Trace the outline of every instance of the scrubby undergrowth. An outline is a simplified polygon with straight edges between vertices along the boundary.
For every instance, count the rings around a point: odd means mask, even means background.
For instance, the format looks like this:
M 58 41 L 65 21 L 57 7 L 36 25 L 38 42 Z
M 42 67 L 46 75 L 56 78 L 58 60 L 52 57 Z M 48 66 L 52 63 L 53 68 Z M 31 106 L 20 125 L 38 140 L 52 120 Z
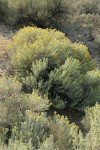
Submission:
M 81 43 L 73 43 L 62 33 L 55 30 L 27 27 L 18 31 L 8 45 L 6 50 L 11 52 L 8 54 L 11 61 L 12 67 L 12 71 L 9 76 L 5 76 L 0 78 L 0 150 L 13 150 L 17 149 L 22 150 L 22 149 L 31 150 L 68 150 L 99 150 L 100 144 L 100 132 L 99 128 L 100 114 L 100 108 L 99 104 L 95 104 L 100 102 L 100 72 L 90 54 L 87 47 Z M 83 124 L 85 130 L 85 134 L 81 131 L 79 127 L 72 123 L 70 123 L 64 112 L 65 116 L 59 115 L 55 112 L 50 115 L 50 109 L 52 106 L 56 108 L 57 112 L 72 110 L 73 111 L 77 110 L 81 112 L 85 111 L 85 115 L 81 124 Z M 88 108 L 85 107 L 92 106 L 94 107 Z
M 35 88 L 42 95 L 47 95 L 50 101 L 56 108 L 61 109 L 68 107 L 81 110 L 88 106 L 94 105 L 98 101 L 99 103 L 100 95 L 99 96 L 100 88 L 100 71 L 96 68 L 96 64 L 90 55 L 87 47 L 81 43 L 73 43 L 62 33 L 56 30 L 44 29 L 34 27 L 27 27 L 18 31 L 13 38 L 8 47 L 8 49 L 12 51 L 11 60 L 12 64 L 14 68 L 14 73 L 22 84 L 23 90 L 26 93 L 31 93 Z
M 28 24 L 29 25 L 33 25 L 33 24 L 39 27 L 46 28 L 54 28 L 58 29 L 66 34 L 71 40 L 76 41 L 81 41 L 87 45 L 93 57 L 96 58 L 96 59 L 100 68 L 99 62 L 100 64 L 100 1 L 98 0 L 83 0 L 85 1 L 79 0 L 44 0 L 40 1 L 36 0 L 27 0 L 19 1 L 21 0 L 16 0 L 16 2 L 12 0 L 0 0 L 0 20 L 7 24 L 11 25 L 15 25 L 20 27 L 23 23 L 23 26 Z

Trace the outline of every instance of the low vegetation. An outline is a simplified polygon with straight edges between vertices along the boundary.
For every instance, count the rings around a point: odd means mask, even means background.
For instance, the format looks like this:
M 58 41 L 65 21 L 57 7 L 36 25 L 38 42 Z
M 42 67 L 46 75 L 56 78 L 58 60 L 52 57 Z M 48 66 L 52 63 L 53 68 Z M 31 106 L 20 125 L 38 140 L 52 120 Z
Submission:
M 100 96 L 100 71 L 96 68 L 96 64 L 90 55 L 87 47 L 81 43 L 73 43 L 62 33 L 58 31 L 54 30 L 44 29 L 34 27 L 27 27 L 18 31 L 8 45 L 6 50 L 10 51 L 10 58 L 13 69 L 10 76 L 1 77 L 0 82 L 0 141 L 1 139 L 0 149 L 4 150 L 8 149 L 13 150 L 17 148 L 20 150 L 24 149 L 37 150 L 46 150 L 47 148 L 51 150 L 64 150 L 68 149 L 70 150 L 74 149 L 76 150 L 80 149 L 85 150 L 89 147 L 94 150 L 99 148 L 99 126 L 98 128 L 99 122 L 95 120 L 99 117 L 99 105 L 95 103 L 98 102 L 99 104 Z M 88 106 L 92 106 L 96 104 L 96 106 L 86 109 L 86 114 L 82 122 L 87 131 L 85 137 L 80 129 L 74 124 L 70 123 L 67 117 L 61 116 L 56 113 L 56 112 L 51 116 L 47 113 L 51 106 L 52 106 L 59 110 L 65 109 L 66 110 L 70 108 L 76 110 L 82 111 Z M 91 138 L 95 135 L 96 137 L 94 143 L 91 144 L 90 138 Z
M 66 38 L 64 34 L 55 30 L 41 29 L 40 28 L 26 27 L 17 32 L 12 40 L 9 45 L 8 49 L 12 50 L 11 60 L 14 68 L 14 73 L 22 84 L 23 90 L 26 93 L 32 93 L 33 89 L 37 90 L 42 95 L 47 95 L 51 103 L 53 103 L 54 107 L 61 109 L 65 108 L 67 106 L 76 109 L 80 109 L 93 105 L 98 101 L 100 97 L 99 93 L 100 91 L 100 71 L 96 68 L 96 64 L 90 55 L 87 47 L 81 43 L 73 43 L 67 38 Z
M 96 58 L 97 62 L 100 62 L 100 58 L 99 60 L 100 54 L 100 5 L 100 1 L 98 0 L 83 0 L 85 1 L 79 0 L 44 0 L 40 1 L 36 0 L 27 0 L 19 1 L 21 0 L 16 0 L 16 2 L 12 0 L 0 0 L 0 19 L 7 24 L 11 25 L 15 25 L 20 27 L 21 24 L 26 25 L 35 25 L 39 27 L 46 28 L 55 28 L 65 33 L 71 40 L 76 41 L 81 41 L 88 46 L 90 51 L 92 55 Z
M 18 30 L 12 38 L 8 39 L 2 35 L 0 37 L 0 150 L 75 150 L 100 150 L 100 131 L 99 127 L 100 123 L 100 73 L 99 66 L 92 57 L 89 51 L 88 47 L 92 50 L 96 50 L 96 55 L 99 54 L 99 48 L 100 44 L 99 37 L 99 19 L 100 13 L 99 4 L 99 0 L 83 0 L 85 1 L 77 0 L 40 0 L 42 1 L 34 0 L 22 0 L 24 1 L 16 0 L 17 1 L 9 0 L 0 0 L 0 20 L 5 23 L 13 26 L 30 24 L 37 27 L 28 26 Z M 83 43 L 90 44 L 86 47 Z M 75 120 L 75 115 L 76 115 L 78 119 Z M 64 33 L 58 31 L 58 29 L 64 32 Z M 79 40 L 84 42 L 79 42 Z

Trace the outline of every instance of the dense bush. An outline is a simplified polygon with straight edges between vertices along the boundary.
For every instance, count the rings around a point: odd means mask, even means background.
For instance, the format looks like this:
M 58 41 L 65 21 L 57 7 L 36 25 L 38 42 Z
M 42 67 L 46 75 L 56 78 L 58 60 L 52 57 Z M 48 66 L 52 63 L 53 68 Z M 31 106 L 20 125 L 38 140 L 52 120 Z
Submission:
M 100 123 L 100 105 L 95 102 L 100 103 L 100 70 L 96 66 L 88 51 L 88 48 L 83 44 L 78 42 L 77 40 L 81 40 L 89 46 L 93 50 L 95 49 L 98 53 L 96 54 L 98 57 L 100 46 L 99 34 L 100 18 L 99 0 L 46 0 L 39 1 L 37 0 L 22 0 L 24 1 L 16 0 L 17 1 L 9 0 L 0 0 L 0 20 L 4 21 L 9 24 L 24 23 L 33 23 L 38 26 L 43 28 L 47 27 L 60 29 L 68 35 L 73 41 L 77 41 L 77 43 L 73 43 L 61 32 L 54 30 L 29 27 L 22 29 L 15 34 L 8 47 L 11 53 L 10 57 L 13 65 L 12 77 L 0 77 L 0 150 L 16 150 L 14 149 L 23 150 L 21 149 L 29 150 L 90 150 L 100 150 L 100 131 L 99 127 Z M 66 112 L 70 109 L 70 113 L 69 117 L 72 121 L 72 116 L 71 108 L 77 116 L 77 112 L 75 109 L 82 111 L 85 109 L 85 115 L 81 123 L 74 119 L 80 126 L 81 130 L 74 124 L 70 124 L 68 118 L 57 114 L 53 114 L 52 109 L 56 109 L 56 110 L 62 114 Z M 95 107 L 85 108 L 88 106 L 93 106 Z M 50 107 L 52 105 L 55 107 Z
M 80 60 L 81 64 L 83 67 L 83 71 L 91 70 L 94 68 L 94 64 L 92 59 L 88 51 L 87 47 L 80 43 L 74 43 L 74 44 L 66 38 L 64 34 L 60 32 L 54 30 L 50 30 L 46 29 L 44 30 L 39 28 L 27 27 L 26 27 L 17 32 L 14 37 L 12 41 L 9 46 L 12 51 L 12 62 L 14 66 L 22 72 L 24 71 L 24 73 L 21 75 L 25 75 L 25 71 L 26 72 L 31 70 L 32 63 L 39 59 L 48 58 L 48 67 L 49 71 L 54 68 L 57 67 L 65 62 L 66 58 L 71 57 L 75 58 Z
M 8 24 L 12 25 L 13 24 L 17 24 L 21 25 L 21 23 L 24 25 L 28 24 L 35 25 L 39 27 L 46 28 L 46 27 L 59 29 L 59 30 L 64 32 L 71 40 L 76 41 L 81 41 L 88 46 L 91 53 L 92 53 L 93 57 L 96 57 L 98 63 L 99 61 L 99 56 L 97 55 L 100 55 L 99 49 L 100 41 L 98 42 L 97 38 L 99 34 L 100 18 L 100 4 L 99 0 L 83 0 L 85 1 L 79 0 L 44 0 L 40 1 L 36 0 L 22 0 L 24 1 L 16 0 L 17 1 L 9 0 L 0 0 L 0 11 L 1 11 L 0 15 L 1 19 L 5 20 Z
M 22 92 L 21 91 L 22 86 L 20 82 L 18 81 L 13 77 L 8 78 L 4 77 L 0 78 L 0 102 L 2 100 L 3 101 L 4 100 L 5 102 L 6 98 L 13 96 L 14 94 L 18 94 Z
M 8 6 L 8 0 L 0 0 L 0 21 L 3 20 L 4 22 L 5 18 L 6 14 L 7 14 Z
M 24 143 L 20 141 L 15 140 L 17 141 L 10 140 L 9 143 L 9 145 L 8 146 L 3 143 L 0 145 L 0 149 L 3 150 L 14 150 L 18 149 L 19 150 L 24 150 L 22 149 L 27 150 L 34 150 L 34 147 L 30 145 L 32 144 L 30 143 L 26 144 L 28 143 Z
M 36 24 L 40 27 L 44 27 L 52 25 L 57 27 L 57 23 L 59 23 L 59 21 L 63 20 L 69 17 L 69 15 L 78 14 L 100 14 L 99 5 L 100 4 L 98 0 L 87 0 L 83 1 L 79 0 L 80 1 L 74 0 L 66 0 L 44 0 L 40 1 L 34 0 L 29 0 L 31 1 L 25 0 L 21 1 L 19 0 L 15 1 L 11 0 L 0 0 L 1 7 L 0 8 L 1 14 L 0 14 L 2 18 L 2 15 L 4 15 L 4 20 L 10 24 L 12 23 L 13 24 L 22 20 L 22 18 L 24 22 L 27 21 L 28 21 L 32 22 Z
M 12 150 L 17 149 L 22 150 L 23 148 L 27 150 L 47 150 L 47 148 L 50 150 L 61 150 L 59 149 L 65 150 L 69 149 L 70 150 L 74 149 L 75 150 L 89 150 L 87 149 L 94 150 L 99 150 L 100 144 L 100 131 L 99 127 L 100 121 L 100 105 L 96 104 L 94 107 L 88 108 L 85 111 L 86 114 L 82 122 L 87 130 L 85 137 L 80 129 L 74 124 L 69 124 L 67 117 L 61 116 L 56 114 L 51 118 L 52 117 L 47 117 L 46 114 L 42 113 L 41 114 L 37 113 L 33 113 L 30 111 L 26 111 L 25 114 L 23 122 L 20 123 L 13 127 L 11 137 L 9 140 L 9 142 L 7 146 L 3 141 L 4 137 L 2 139 L 1 137 L 2 135 L 0 134 L 1 141 L 0 144 L 0 149 L 3 150 Z M 5 136 L 5 133 L 3 133 L 3 136 Z
M 33 112 L 40 112 L 44 111 L 48 109 L 50 105 L 49 101 L 45 96 L 43 97 L 38 95 L 38 93 L 33 91 L 31 94 L 24 94 L 21 89 L 22 89 L 21 83 L 19 82 L 14 78 L 10 77 L 7 79 L 4 77 L 0 79 L 0 132 L 2 132 L 2 128 L 4 127 L 8 127 L 8 126 L 12 127 L 13 126 L 17 123 L 21 121 L 22 117 L 23 116 L 24 116 L 26 110 L 31 110 Z
M 0 0 L 1 4 L 1 8 L 2 14 L 3 12 L 6 17 L 3 19 L 10 24 L 14 24 L 18 22 L 25 22 L 27 21 L 32 22 L 36 24 L 41 27 L 44 27 L 56 24 L 56 22 L 57 22 L 63 18 L 65 18 L 65 16 L 69 11 L 69 7 L 70 3 L 69 1 L 61 0 L 44 0 L 40 1 L 36 0 L 25 0 L 21 1 L 19 0 L 15 1 L 11 0 L 3 0 L 5 1 Z M 5 9 L 6 6 L 6 11 Z
M 69 149 L 70 150 L 73 148 L 73 141 L 72 143 L 73 139 L 73 133 L 76 134 L 77 134 L 78 130 L 78 127 L 74 124 L 70 124 L 68 118 L 63 116 L 58 115 L 54 115 L 53 121 L 50 121 L 49 124 L 50 129 L 52 136 L 53 134 L 54 140 L 54 145 L 56 150 L 58 148 L 60 150 L 60 149 L 65 150 Z
M 89 150 L 87 149 L 94 150 L 99 150 L 100 148 L 100 131 L 99 127 L 100 123 L 100 105 L 96 104 L 95 106 L 91 108 L 87 108 L 85 112 L 86 112 L 86 114 L 84 118 L 83 122 L 85 126 L 85 129 L 86 127 L 88 132 L 85 137 L 83 135 L 81 131 L 80 131 L 78 135 L 77 134 L 73 136 L 75 137 L 74 142 L 74 149 L 77 150 Z
M 6 77 L 2 77 L 0 80 L 0 102 L 1 106 L 0 115 L 1 117 L 2 115 L 0 123 L 2 124 L 0 125 L 8 126 L 8 124 L 15 122 L 14 120 L 18 119 L 18 115 L 20 112 L 20 108 L 18 104 L 18 100 L 16 100 L 16 96 L 17 97 L 20 95 L 22 86 L 20 82 L 15 79 L 14 77 L 10 77 L 7 79 Z M 2 111 L 4 108 L 4 112 Z
M 15 73 L 20 81 L 22 82 L 23 87 L 23 91 L 26 93 L 30 93 L 34 90 L 32 89 L 37 89 L 42 95 L 46 94 L 53 103 L 53 105 L 57 108 L 61 109 L 66 107 L 66 105 L 69 107 L 80 107 L 80 109 L 84 108 L 84 106 L 89 106 L 87 105 L 95 104 L 96 101 L 99 101 L 99 96 L 98 94 L 100 90 L 98 85 L 95 86 L 96 91 L 94 95 L 94 99 L 92 102 L 92 99 L 85 93 L 88 93 L 87 87 L 85 86 L 85 82 L 88 82 L 84 79 L 88 76 L 84 75 L 89 71 L 91 71 L 96 68 L 96 66 L 88 51 L 87 47 L 81 43 L 73 43 L 67 38 L 66 38 L 64 34 L 58 31 L 53 30 L 36 28 L 31 27 L 27 27 L 23 29 L 22 29 L 16 33 L 13 39 L 10 43 L 8 47 L 8 48 L 12 50 L 12 54 L 11 58 L 15 71 Z M 91 87 L 90 85 L 90 90 L 92 90 Z M 98 79 L 99 81 L 99 77 L 97 77 Z M 99 70 L 98 73 L 96 74 L 99 74 Z M 96 72 L 98 71 L 93 71 Z
M 46 27 L 58 29 L 62 31 L 73 40 L 75 41 L 79 40 L 83 42 L 89 47 L 92 52 L 92 50 L 94 55 L 96 50 L 98 54 L 99 49 L 98 46 L 100 43 L 98 44 L 95 43 L 96 36 L 99 35 L 100 17 L 100 1 L 98 0 L 83 0 L 85 1 L 79 0 L 44 0 L 40 1 L 36 0 L 22 0 L 24 1 L 16 0 L 17 1 L 9 0 L 0 0 L 0 12 L 1 10 L 0 17 L 1 19 L 5 20 L 5 22 L 11 25 L 14 24 L 19 23 L 19 24 L 23 22 L 23 24 L 33 24 L 39 27 L 46 28 Z M 97 57 L 99 56 L 94 56 Z
M 63 21 L 59 25 L 59 29 L 65 33 L 72 41 L 82 41 L 89 49 L 89 50 L 94 58 L 96 58 L 99 66 L 100 60 L 99 61 L 100 55 L 100 51 L 99 49 L 100 41 L 96 42 L 96 39 L 98 39 L 99 32 L 100 22 L 100 1 L 98 0 L 83 0 L 85 1 L 79 0 L 74 0 L 72 4 L 71 6 L 70 4 L 71 11 L 72 9 L 72 14 L 68 15 L 67 19 Z
M 62 116 L 55 114 L 53 118 L 49 117 L 48 119 L 45 113 L 33 113 L 30 111 L 26 111 L 25 113 L 24 120 L 15 126 L 13 127 L 11 137 L 9 140 L 8 148 L 18 148 L 20 149 L 25 147 L 26 149 L 27 150 L 28 150 L 28 148 L 32 150 L 38 149 L 41 150 L 48 148 L 51 150 L 51 148 L 53 148 L 52 150 L 60 149 L 64 150 L 68 149 L 71 150 L 73 146 L 72 143 L 73 138 L 72 133 L 72 131 L 76 133 L 77 133 L 78 127 L 73 124 L 69 124 L 69 123 L 68 119 L 63 116 Z M 3 146 L 6 150 L 6 144 L 3 143 L 3 140 L 0 144 L 1 148 L 3 148 Z M 58 132 L 57 130 L 58 128 Z M 49 143 L 50 142 L 52 143 Z
M 76 7 L 78 7 L 78 10 L 77 11 L 82 14 L 98 14 L 96 13 L 100 14 L 100 8 L 99 10 L 100 5 L 99 7 L 100 2 L 97 0 L 89 0 L 91 1 L 87 0 L 83 1 L 80 0 L 76 2 Z
M 81 85 L 82 81 L 81 65 L 79 61 L 79 60 L 71 58 L 67 58 L 67 61 L 66 59 L 65 64 L 60 67 L 58 68 L 60 69 L 56 69 L 50 73 L 49 78 L 49 80 L 47 84 L 50 88 L 49 89 L 49 94 L 50 100 L 51 98 L 53 102 L 56 107 L 61 108 L 62 108 L 60 104 L 60 101 L 64 101 L 66 105 L 66 102 L 69 106 L 77 104 L 80 99 L 82 96 L 82 94 L 83 90 Z M 66 106 L 65 104 L 64 107 Z M 61 103 L 62 105 L 62 102 Z
M 25 114 L 25 118 L 23 122 L 22 122 L 20 126 L 19 125 L 15 126 L 12 130 L 13 134 L 12 132 L 12 137 L 15 142 L 15 140 L 19 140 L 19 139 L 24 142 L 27 143 L 31 142 L 34 147 L 37 147 L 41 141 L 43 141 L 44 138 L 45 140 L 45 136 L 46 138 L 48 133 L 49 135 L 47 127 L 48 123 L 48 121 L 45 114 L 34 114 L 30 111 L 27 110 Z
M 100 103 L 100 70 L 95 70 L 87 72 L 84 78 L 84 83 L 83 84 L 85 85 L 83 85 L 85 92 L 84 96 L 85 98 L 84 97 L 85 101 L 83 103 L 83 104 L 85 108 L 87 104 L 88 107 L 90 104 L 95 105 L 96 101 L 99 103 Z

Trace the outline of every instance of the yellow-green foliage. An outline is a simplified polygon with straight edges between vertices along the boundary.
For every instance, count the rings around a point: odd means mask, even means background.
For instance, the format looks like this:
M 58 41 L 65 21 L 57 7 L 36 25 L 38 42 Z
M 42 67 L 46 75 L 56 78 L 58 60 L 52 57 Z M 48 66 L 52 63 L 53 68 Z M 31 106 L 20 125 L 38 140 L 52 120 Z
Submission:
M 5 143 L 4 145 L 4 143 L 0 144 L 0 150 L 17 150 L 15 149 L 22 150 L 34 150 L 34 147 L 30 144 L 32 143 L 24 143 L 21 141 L 19 141 L 15 140 L 17 141 L 10 140 L 9 143 L 8 147 Z
M 54 146 L 54 141 L 53 143 L 54 140 L 52 135 L 49 135 L 51 136 L 45 139 L 47 140 L 44 140 L 44 142 L 40 144 L 39 148 L 37 149 L 40 150 L 57 150 L 59 149 L 55 149 Z
M 87 72 L 84 78 L 84 82 L 83 85 L 85 90 L 84 97 L 84 101 L 83 104 L 85 108 L 87 104 L 88 107 L 89 105 L 90 104 L 95 105 L 96 102 L 100 103 L 100 70 L 94 70 Z
M 19 124 L 12 129 L 12 140 L 19 140 L 24 142 L 27 143 L 31 142 L 34 147 L 37 147 L 39 145 L 40 141 L 43 141 L 47 135 L 47 133 L 49 134 L 47 129 L 48 121 L 47 117 L 46 117 L 45 113 L 32 113 L 31 111 L 27 110 L 25 113 L 24 119 L 23 123 L 22 121 L 19 127 Z
M 27 110 L 25 113 L 23 120 L 23 121 L 17 124 L 13 127 L 11 137 L 9 141 L 8 147 L 9 149 L 11 145 L 11 148 L 19 148 L 19 150 L 24 147 L 28 150 L 29 147 L 29 150 L 33 149 L 32 150 L 38 149 L 39 150 L 48 150 L 45 148 L 48 148 L 50 150 L 58 150 L 62 149 L 63 150 L 68 150 L 66 149 L 72 150 L 73 147 L 72 142 L 73 138 L 72 134 L 74 133 L 77 134 L 78 128 L 76 125 L 72 124 L 70 124 L 67 117 L 62 116 L 55 114 L 54 117 L 47 117 L 45 113 L 32 113 L 31 111 Z M 5 148 L 6 150 L 6 145 L 1 140 L 0 146 Z M 16 144 L 19 143 L 18 145 Z
M 7 109 L 4 105 L 3 102 L 0 102 L 0 124 L 2 124 L 7 121 L 6 120 Z
M 27 94 L 21 93 L 21 89 L 22 87 L 20 82 L 16 81 L 16 79 L 14 78 L 9 77 L 8 79 L 4 77 L 0 79 L 0 126 L 6 125 L 4 126 L 11 125 L 13 126 L 16 122 L 20 122 L 21 117 L 22 117 L 26 110 L 31 110 L 33 112 L 37 112 L 44 111 L 48 109 L 50 105 L 49 101 L 45 96 L 43 97 L 38 95 L 38 93 L 33 91 L 32 94 Z
M 60 107 L 59 107 L 59 103 L 62 99 L 66 104 L 67 102 L 67 104 L 63 106 L 69 105 L 72 106 L 76 107 L 75 106 L 81 98 L 83 93 L 83 89 L 81 85 L 82 81 L 82 77 L 83 77 L 81 73 L 81 65 L 79 61 L 79 60 L 71 58 L 69 58 L 64 62 L 66 63 L 58 68 L 60 69 L 56 69 L 50 73 L 49 78 L 48 85 L 48 87 L 50 83 L 50 89 L 48 90 L 52 92 L 49 94 L 51 99 L 53 99 L 53 103 L 56 108 L 61 108 L 62 109 L 61 105 Z
M 5 78 L 7 77 L 4 77 L 0 78 L 0 100 L 3 100 L 7 98 L 8 97 L 12 96 L 14 94 L 19 94 L 21 91 L 22 86 L 20 82 L 18 81 L 13 77 Z
M 44 97 L 38 95 L 36 91 L 34 91 L 30 94 L 25 94 L 19 95 L 21 96 L 17 98 L 21 100 L 19 102 L 21 107 L 23 111 L 27 110 L 31 110 L 33 112 L 39 112 L 43 111 L 48 110 L 48 109 L 50 105 L 49 100 L 48 101 L 47 97 L 44 96 Z
M 36 92 L 32 92 L 34 93 L 28 95 L 24 94 L 19 95 L 15 95 L 11 97 L 7 97 L 5 101 L 0 103 L 1 104 L 0 109 L 0 117 L 1 115 L 0 121 L 1 127 L 4 123 L 6 127 L 6 125 L 11 125 L 13 126 L 16 122 L 20 122 L 21 121 L 21 117 L 22 117 L 26 110 L 31 110 L 33 112 L 40 112 L 44 111 L 48 109 L 50 105 L 49 102 L 49 101 L 45 96 L 44 98 L 40 96 L 38 96 Z
M 54 118 L 49 123 L 50 130 L 52 135 L 53 135 L 55 143 L 54 141 L 55 150 L 56 149 L 63 150 L 67 150 L 67 149 L 71 150 L 72 148 L 72 141 L 73 137 L 72 136 L 73 132 L 77 133 L 78 129 L 78 127 L 74 124 L 70 124 L 68 118 L 63 116 L 57 115 L 55 114 Z
M 100 105 L 96 104 L 94 107 L 88 108 L 87 108 L 85 112 L 86 112 L 85 118 L 84 118 L 83 122 L 85 126 L 88 130 L 88 132 L 85 137 L 83 135 L 81 131 L 80 130 L 79 134 L 75 134 L 74 137 L 74 142 L 73 142 L 74 144 L 73 145 L 75 150 L 99 150 L 100 148 Z
M 49 62 L 49 65 L 54 68 L 59 65 L 64 63 L 67 57 L 72 57 L 78 59 L 79 59 L 82 64 L 83 68 L 85 71 L 93 69 L 94 65 L 92 61 L 92 59 L 88 51 L 87 47 L 80 43 L 74 43 L 74 44 L 69 40 L 65 36 L 64 34 L 58 31 L 47 29 L 42 29 L 34 27 L 27 27 L 18 31 L 15 35 L 11 43 L 10 44 L 9 48 L 12 49 L 12 62 L 14 66 L 19 69 L 26 69 L 28 70 L 31 66 L 33 61 L 40 60 L 38 59 L 48 58 Z
M 48 59 L 42 58 L 44 59 L 36 60 L 36 62 L 33 61 L 31 71 L 31 73 L 28 73 L 26 77 L 22 77 L 21 79 L 23 83 L 26 87 L 27 92 L 31 92 L 34 87 L 34 89 L 38 88 L 42 83 L 43 85 L 43 78 L 45 81 L 48 77 L 47 69 L 49 69 L 48 66 Z M 23 88 L 24 90 L 25 92 L 25 87 Z
M 88 108 L 85 111 L 86 114 L 83 121 L 84 127 L 86 127 L 88 132 L 87 132 L 85 136 L 83 136 L 83 134 L 75 124 L 70 124 L 68 118 L 63 116 L 57 115 L 56 113 L 51 117 L 47 117 L 45 113 L 32 113 L 32 112 L 28 110 L 26 111 L 24 116 L 23 121 L 17 124 L 13 127 L 11 137 L 9 141 L 8 145 L 4 144 L 2 140 L 1 139 L 0 145 L 0 149 L 3 150 L 10 150 L 17 149 L 22 150 L 23 148 L 27 150 L 53 150 L 90 150 L 99 150 L 100 146 L 100 127 L 99 129 L 100 121 L 100 105 L 96 104 L 94 107 Z
M 7 145 L 2 143 L 0 146 L 0 150 L 17 150 L 15 149 L 22 150 L 35 150 L 37 149 L 33 147 L 31 143 L 32 142 L 26 143 L 21 142 L 23 141 L 19 141 L 15 140 L 17 141 L 10 140 L 8 146 Z M 51 135 L 48 139 L 47 137 L 46 140 L 42 143 L 40 145 L 38 149 L 36 150 L 60 150 L 58 149 L 54 149 L 53 137 Z
M 89 107 L 85 109 L 85 116 L 82 122 L 87 130 L 88 130 L 92 129 L 90 128 L 93 127 L 93 123 L 94 125 L 98 124 L 96 125 L 99 126 L 100 118 L 100 104 L 97 104 L 93 107 Z
M 18 81 L 13 77 L 5 78 L 7 77 L 2 77 L 0 80 L 0 105 L 1 103 L 0 112 L 1 119 L 0 123 L 2 127 L 3 123 L 5 126 L 10 123 L 10 124 L 14 124 L 12 123 L 16 121 L 13 121 L 17 119 L 18 121 L 18 114 L 19 114 L 21 110 L 20 109 L 19 102 L 20 101 L 16 100 L 19 95 L 20 95 L 22 86 L 20 82 Z M 4 108 L 4 112 L 3 110 Z
M 24 92 L 31 93 L 33 89 L 38 89 L 38 91 L 43 94 L 41 95 L 47 94 L 56 107 L 61 109 L 66 107 L 66 103 L 70 106 L 74 107 L 76 105 L 81 108 L 80 105 L 81 102 L 83 106 L 84 105 L 83 101 L 87 99 L 86 91 L 87 93 L 86 88 L 83 87 L 85 80 L 84 81 L 84 76 L 87 72 L 92 70 L 96 68 L 96 67 L 93 60 L 90 55 L 88 49 L 84 44 L 80 43 L 73 43 L 62 33 L 58 31 L 54 30 L 37 28 L 38 27 L 26 27 L 24 28 L 19 30 L 15 35 L 9 45 L 8 48 L 12 50 L 12 54 L 11 59 L 16 73 L 23 85 Z M 97 96 L 98 94 L 96 91 L 95 95 Z M 97 100 L 95 96 L 95 101 L 99 101 Z M 90 106 L 92 104 L 91 100 L 90 102 Z

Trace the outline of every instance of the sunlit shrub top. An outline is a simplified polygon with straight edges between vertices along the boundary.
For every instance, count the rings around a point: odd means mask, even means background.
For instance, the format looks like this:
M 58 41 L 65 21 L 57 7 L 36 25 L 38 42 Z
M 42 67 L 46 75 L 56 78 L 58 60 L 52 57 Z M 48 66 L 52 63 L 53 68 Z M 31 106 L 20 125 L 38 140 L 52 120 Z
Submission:
M 26 27 L 24 28 L 19 30 L 15 35 L 13 39 L 9 45 L 9 48 L 12 49 L 12 61 L 13 65 L 20 69 L 29 69 L 33 61 L 35 61 L 45 57 L 49 59 L 49 64 L 54 68 L 62 64 L 64 64 L 65 60 L 69 57 L 72 57 L 78 59 L 81 63 L 84 71 L 90 70 L 94 68 L 94 64 L 92 59 L 90 55 L 86 46 L 85 46 L 81 43 L 73 43 L 62 33 L 58 31 L 54 30 L 37 28 L 38 27 Z

